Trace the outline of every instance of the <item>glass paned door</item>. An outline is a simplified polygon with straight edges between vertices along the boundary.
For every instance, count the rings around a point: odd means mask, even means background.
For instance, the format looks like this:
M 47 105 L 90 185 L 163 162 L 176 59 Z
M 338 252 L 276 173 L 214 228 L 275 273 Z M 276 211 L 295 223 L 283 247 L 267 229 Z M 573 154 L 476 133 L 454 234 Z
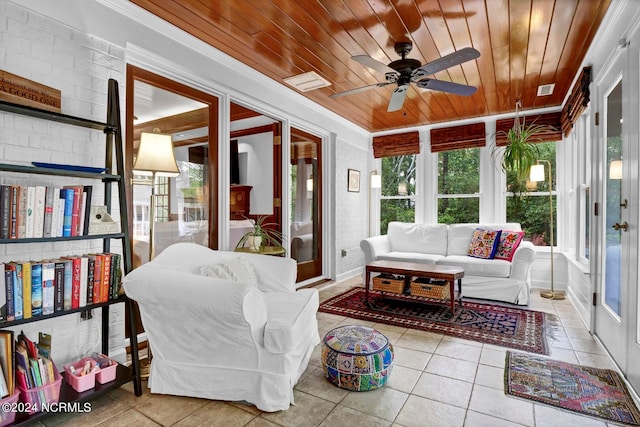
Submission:
M 606 101 L 606 158 L 607 172 L 605 178 L 606 205 L 605 218 L 605 259 L 603 289 L 604 303 L 618 318 L 621 314 L 621 263 L 622 247 L 621 243 L 623 229 L 621 217 L 622 151 L 622 82 L 620 81 L 610 93 Z

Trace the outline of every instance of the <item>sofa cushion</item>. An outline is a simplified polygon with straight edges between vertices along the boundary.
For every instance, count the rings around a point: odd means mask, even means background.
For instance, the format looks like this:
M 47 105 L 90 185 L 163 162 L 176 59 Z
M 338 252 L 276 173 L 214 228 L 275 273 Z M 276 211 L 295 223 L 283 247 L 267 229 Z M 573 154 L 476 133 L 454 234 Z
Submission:
M 459 224 L 450 224 L 448 232 L 448 246 L 447 255 L 467 255 L 472 236 L 476 228 L 482 228 L 492 230 L 509 230 L 520 231 L 522 227 L 517 223 L 489 223 L 485 224 L 471 223 L 461 223 Z
M 447 234 L 448 226 L 445 224 L 422 224 L 395 222 L 389 222 L 387 234 L 392 252 L 413 252 L 425 254 L 447 255 Z
M 498 247 L 496 253 L 494 257 L 496 259 L 503 259 L 508 261 L 512 261 L 515 252 L 524 236 L 525 233 L 521 231 L 514 231 L 502 230 L 499 241 Z
M 480 276 L 499 277 L 506 278 L 510 276 L 511 268 L 511 263 L 505 260 L 487 259 L 476 258 L 464 255 L 460 256 L 456 255 L 452 255 L 443 258 L 436 261 L 436 265 L 458 266 L 464 269 L 465 276 L 470 275 Z M 463 289 L 464 287 L 464 278 L 463 280 Z
M 245 259 L 241 257 L 237 257 L 232 259 L 217 263 L 201 267 L 200 271 L 201 275 L 214 278 L 230 280 L 238 282 L 247 283 L 256 286 L 257 284 L 257 278 L 253 266 Z
M 477 228 L 473 233 L 468 252 L 468 255 L 472 257 L 487 259 L 493 259 L 498 245 L 501 232 L 500 230 L 489 230 L 481 228 Z
M 427 254 L 420 253 L 414 252 L 388 252 L 377 257 L 378 260 L 405 261 L 403 262 L 414 262 L 433 265 L 439 260 L 445 258 L 443 255 Z

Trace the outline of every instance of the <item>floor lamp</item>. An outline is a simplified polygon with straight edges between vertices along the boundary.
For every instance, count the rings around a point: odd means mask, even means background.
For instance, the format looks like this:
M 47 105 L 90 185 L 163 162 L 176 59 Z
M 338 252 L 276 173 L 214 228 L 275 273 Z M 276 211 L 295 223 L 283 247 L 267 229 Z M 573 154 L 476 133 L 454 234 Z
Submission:
M 381 188 L 381 175 L 379 175 L 377 169 L 369 172 L 369 180 L 368 203 L 368 216 L 369 222 L 368 235 L 371 236 L 371 198 L 371 194 L 372 190 L 377 188 Z
M 133 167 L 134 174 L 151 176 L 151 191 L 149 213 L 149 262 L 155 257 L 155 235 L 154 231 L 155 223 L 156 199 L 155 189 L 156 179 L 157 176 L 175 177 L 179 175 L 179 169 L 174 155 L 171 135 L 167 135 L 161 134 L 159 129 L 155 128 L 154 133 L 142 132 L 140 136 L 140 142 L 135 163 Z M 150 363 L 152 356 L 150 346 L 148 342 L 148 355 L 146 364 L 140 364 L 140 378 L 148 378 L 149 374 Z
M 550 290 L 544 290 L 539 294 L 544 298 L 559 300 L 565 299 L 564 293 L 554 291 L 554 254 L 553 250 L 554 246 L 554 220 L 553 209 L 552 186 L 552 182 L 551 163 L 547 160 L 537 160 L 537 164 L 530 167 L 530 181 L 535 182 L 545 181 L 545 168 L 544 163 L 546 163 L 548 168 L 547 181 L 549 193 L 550 227 L 550 247 L 551 269 L 551 285 Z

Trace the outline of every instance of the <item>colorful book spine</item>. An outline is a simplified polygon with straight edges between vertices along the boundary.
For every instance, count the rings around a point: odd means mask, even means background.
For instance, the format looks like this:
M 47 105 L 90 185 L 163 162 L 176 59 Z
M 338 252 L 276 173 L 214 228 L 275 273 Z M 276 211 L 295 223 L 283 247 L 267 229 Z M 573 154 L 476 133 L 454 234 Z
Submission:
M 78 236 L 78 226 L 79 222 L 80 206 L 82 198 L 82 186 L 67 186 L 69 187 L 64 187 L 73 191 L 73 199 L 71 209 L 71 223 L 70 236 Z
M 6 310 L 7 314 L 6 317 L 7 321 L 11 321 L 15 320 L 14 307 L 14 300 L 13 293 L 14 285 L 15 267 L 10 263 L 5 263 L 5 277 L 6 299 Z
M 55 230 L 55 235 L 52 235 L 52 237 L 62 237 L 63 233 L 63 226 L 65 207 L 65 201 L 66 193 L 62 194 L 62 188 L 54 188 L 54 196 L 58 195 L 57 203 L 57 207 L 54 212 L 55 218 L 55 229 L 53 223 L 51 228 Z
M 83 191 L 85 196 L 84 203 L 84 213 L 81 219 L 83 223 L 82 231 L 82 235 L 89 235 L 90 211 L 92 196 L 92 186 L 88 185 L 83 187 Z
M 32 316 L 39 316 L 43 314 L 43 293 L 42 270 L 42 264 L 37 262 L 31 262 L 31 306 Z
M 61 198 L 64 193 L 64 211 L 62 231 L 62 236 L 67 237 L 72 236 L 72 221 L 74 197 L 74 193 L 73 189 L 63 188 L 61 191 Z
M 102 255 L 103 263 L 102 269 L 103 273 L 103 276 L 101 280 L 101 302 L 106 302 L 109 300 L 110 296 L 111 269 L 111 254 L 106 253 Z
M 102 289 L 103 267 L 103 257 L 99 254 L 95 254 L 94 278 L 93 295 L 93 303 L 98 303 L 102 302 L 101 295 Z
M 110 299 L 118 299 L 119 288 L 121 276 L 121 258 L 120 254 L 112 254 L 111 265 L 112 263 L 111 271 L 112 271 L 110 283 Z
M 23 305 L 23 318 L 27 319 L 32 317 L 32 272 L 31 263 L 27 261 L 28 262 L 22 262 L 22 291 Z
M 13 281 L 13 288 L 14 310 L 14 319 L 19 320 L 23 319 L 23 304 L 22 281 L 22 265 L 19 263 L 14 262 L 10 263 L 14 266 Z
M 55 289 L 55 263 L 51 262 L 42 262 L 42 315 L 54 314 Z

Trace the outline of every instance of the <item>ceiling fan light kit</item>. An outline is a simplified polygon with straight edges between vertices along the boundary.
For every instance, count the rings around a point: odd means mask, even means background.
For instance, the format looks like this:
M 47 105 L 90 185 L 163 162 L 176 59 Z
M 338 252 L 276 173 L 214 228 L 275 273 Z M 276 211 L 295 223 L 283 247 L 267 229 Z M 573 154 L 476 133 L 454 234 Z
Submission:
M 400 110 L 403 106 L 407 91 L 411 83 L 415 83 L 420 88 L 465 96 L 469 96 L 476 92 L 477 87 L 452 82 L 428 78 L 426 77 L 441 71 L 479 57 L 480 53 L 475 48 L 467 47 L 428 63 L 421 65 L 420 61 L 406 57 L 412 49 L 412 42 L 399 42 L 394 45 L 396 53 L 402 57 L 386 65 L 367 55 L 360 55 L 352 56 L 352 59 L 361 64 L 384 74 L 386 81 L 333 94 L 329 97 L 335 98 L 360 92 L 378 87 L 382 87 L 392 84 L 397 84 L 390 99 L 387 111 L 392 112 Z

